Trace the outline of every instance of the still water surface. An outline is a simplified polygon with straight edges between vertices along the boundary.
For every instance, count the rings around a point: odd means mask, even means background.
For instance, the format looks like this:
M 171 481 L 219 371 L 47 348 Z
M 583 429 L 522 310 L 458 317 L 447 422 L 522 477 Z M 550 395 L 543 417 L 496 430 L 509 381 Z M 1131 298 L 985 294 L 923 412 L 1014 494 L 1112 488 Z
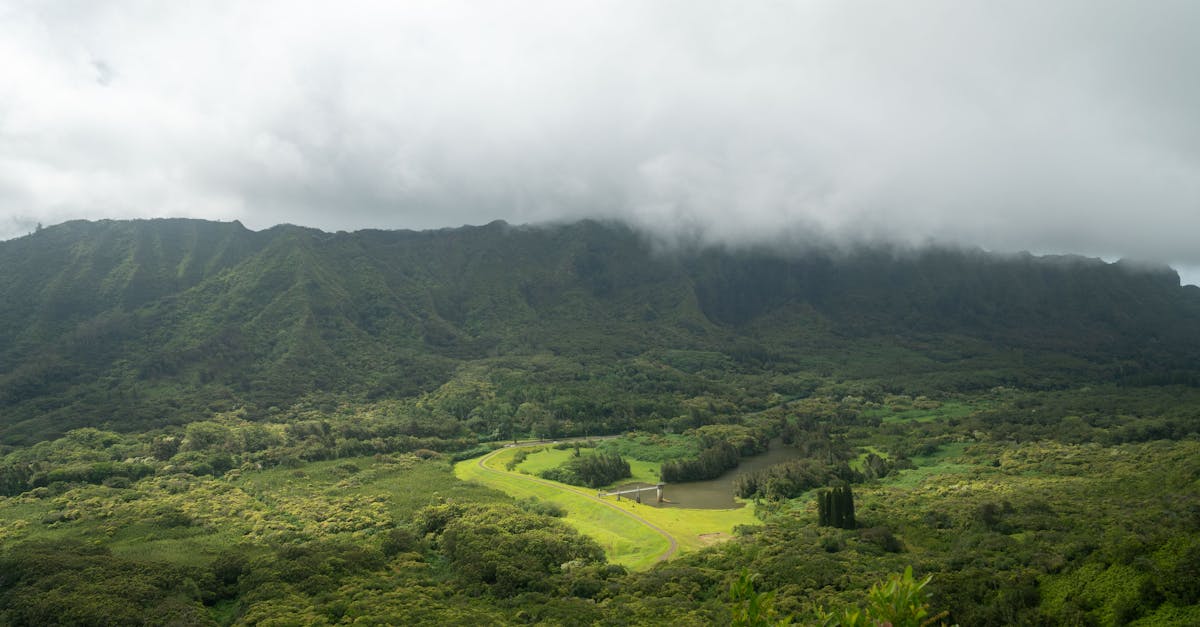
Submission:
M 773 440 L 767 452 L 759 455 L 742 459 L 738 467 L 712 480 L 681 483 L 667 484 L 664 489 L 664 496 L 668 503 L 656 504 L 653 490 L 643 492 L 643 503 L 648 505 L 702 509 L 730 509 L 743 507 L 745 503 L 737 503 L 734 499 L 733 483 L 736 478 L 744 474 L 799 457 L 796 450 L 783 444 L 778 440 Z M 627 489 L 651 485 L 643 483 L 630 483 L 622 485 L 619 489 Z

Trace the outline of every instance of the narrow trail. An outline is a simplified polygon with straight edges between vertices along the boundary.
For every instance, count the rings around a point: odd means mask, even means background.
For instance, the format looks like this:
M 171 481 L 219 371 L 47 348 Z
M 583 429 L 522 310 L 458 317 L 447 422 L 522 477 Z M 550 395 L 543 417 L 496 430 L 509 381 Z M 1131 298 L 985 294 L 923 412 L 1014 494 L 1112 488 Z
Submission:
M 601 504 L 619 512 L 650 528 L 665 538 L 669 544 L 668 549 L 658 557 L 658 561 L 665 561 L 672 557 L 678 548 L 678 541 L 667 531 L 636 514 L 584 491 L 571 488 L 559 484 L 517 473 L 499 470 L 488 466 L 487 462 L 505 449 L 499 449 L 486 455 L 478 460 L 478 466 L 485 471 L 503 475 L 507 475 L 574 494 Z

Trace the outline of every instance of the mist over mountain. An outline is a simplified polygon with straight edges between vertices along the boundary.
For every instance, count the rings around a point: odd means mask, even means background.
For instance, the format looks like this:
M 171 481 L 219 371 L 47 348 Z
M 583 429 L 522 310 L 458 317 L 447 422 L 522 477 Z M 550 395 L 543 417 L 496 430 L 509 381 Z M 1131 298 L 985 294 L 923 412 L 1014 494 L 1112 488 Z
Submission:
M 239 224 L 175 219 L 64 223 L 0 245 L 0 437 L 9 442 L 37 439 L 87 424 L 127 430 L 181 422 L 238 405 L 257 411 L 290 405 L 315 392 L 361 399 L 404 398 L 436 390 L 469 364 L 502 364 L 506 358 L 549 354 L 578 362 L 582 377 L 602 377 L 642 358 L 678 371 L 678 352 L 707 356 L 730 368 L 875 378 L 893 390 L 984 389 L 1004 384 L 1050 389 L 1067 377 L 1112 381 L 1196 382 L 1195 352 L 1200 345 L 1200 289 L 1180 286 L 1177 273 L 1167 268 L 1068 256 L 994 255 L 976 249 L 819 246 L 734 249 L 701 245 L 667 250 L 628 226 L 590 221 L 539 227 L 493 224 L 432 231 L 325 232 L 288 225 L 254 232 Z M 844 355 L 869 347 L 879 358 L 850 360 Z
M 307 2 L 217 3 L 200 7 L 130 3 L 21 3 L 5 8 L 0 34 L 0 98 L 6 111 L 0 137 L 0 238 L 71 219 L 169 216 L 241 221 L 255 230 L 291 221 L 328 230 L 434 228 L 504 219 L 517 223 L 617 218 L 667 238 L 696 237 L 709 244 L 753 244 L 793 231 L 852 241 L 959 242 L 997 250 L 1084 253 L 1105 258 L 1138 257 L 1189 268 L 1188 281 L 1198 280 L 1200 218 L 1200 89 L 1178 77 L 1196 74 L 1198 6 L 1188 2 L 1159 2 L 1153 10 L 1117 1 L 988 3 L 930 2 L 924 11 L 823 0 L 747 7 L 718 0 L 658 3 L 612 2 L 560 5 L 521 0 L 494 7 L 442 0 L 390 6 L 370 3 L 346 7 Z

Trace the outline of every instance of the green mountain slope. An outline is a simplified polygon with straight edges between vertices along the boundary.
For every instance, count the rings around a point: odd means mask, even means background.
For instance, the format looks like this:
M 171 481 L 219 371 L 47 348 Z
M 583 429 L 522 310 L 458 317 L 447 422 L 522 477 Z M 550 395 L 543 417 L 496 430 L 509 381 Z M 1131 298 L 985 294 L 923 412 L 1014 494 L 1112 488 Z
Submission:
M 635 397 L 675 390 L 681 398 L 720 384 L 697 374 L 708 368 L 778 374 L 777 392 L 794 392 L 807 373 L 874 379 L 895 390 L 985 388 L 1002 384 L 1053 387 L 1058 377 L 1194 383 L 1200 335 L 1200 289 L 1181 288 L 1174 272 L 1079 258 L 1002 257 L 969 250 L 792 250 L 659 252 L 629 228 L 590 222 L 540 228 L 494 224 L 426 232 L 370 231 L 331 234 L 287 225 L 252 233 L 240 225 L 189 220 L 71 222 L 0 244 L 0 442 L 30 442 L 88 424 L 135 430 L 193 420 L 236 405 L 258 412 L 319 394 L 368 400 L 407 397 L 435 390 L 475 366 L 526 381 L 540 380 L 536 360 L 548 356 L 577 365 L 571 377 Z M 639 390 L 631 371 L 653 362 L 653 393 Z
M 627 227 L 590 222 L 535 228 L 495 224 L 438 231 L 329 233 L 286 225 L 253 233 L 236 224 L 156 220 L 64 224 L 0 246 L 0 624 L 341 624 L 728 624 L 753 605 L 804 624 L 822 621 L 816 607 L 853 609 L 874 595 L 867 587 L 911 567 L 918 581 L 930 576 L 931 610 L 954 624 L 1194 624 L 1200 613 L 1194 582 L 1199 560 L 1200 293 L 1167 270 L 1072 257 L 996 256 L 973 250 L 821 247 L 661 250 Z M 779 463 L 745 459 L 741 475 L 710 480 L 754 502 L 742 511 L 628 507 L 672 536 L 681 550 L 665 563 L 625 570 L 622 559 L 644 552 L 625 526 L 596 515 L 535 474 L 579 468 L 593 455 L 620 456 L 638 479 L 667 478 L 670 496 L 768 446 Z M 842 481 L 852 486 L 856 529 L 822 527 L 816 495 Z M 618 434 L 618 438 L 502 449 L 511 440 Z M 504 477 L 490 488 L 453 471 L 456 467 Z

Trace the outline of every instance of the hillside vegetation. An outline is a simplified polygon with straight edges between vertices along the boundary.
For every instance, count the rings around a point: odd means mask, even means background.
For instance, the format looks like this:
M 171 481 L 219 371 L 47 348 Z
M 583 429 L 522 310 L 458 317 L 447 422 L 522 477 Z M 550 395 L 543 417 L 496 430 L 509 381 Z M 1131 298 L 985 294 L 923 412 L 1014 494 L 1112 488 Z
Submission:
M 437 231 L 328 233 L 286 225 L 254 233 L 235 223 L 154 220 L 63 223 L 0 246 L 0 624 L 726 624 L 752 615 L 814 623 L 880 601 L 880 581 L 929 594 L 930 615 L 963 625 L 1057 624 L 1195 624 L 1200 614 L 1195 584 L 1200 571 L 1200 288 L 1183 287 L 1170 269 L 1073 257 L 1004 256 L 964 249 L 842 248 L 810 244 L 768 249 L 661 248 L 627 227 L 590 222 L 534 228 L 499 224 Z M 656 509 L 644 517 L 677 537 L 681 550 L 664 563 L 665 537 L 592 499 L 596 491 L 547 481 L 549 477 L 598 487 L 622 479 L 686 481 L 717 477 L 750 503 L 743 511 Z M 493 452 L 513 441 L 621 436 L 520 461 L 524 447 Z M 817 494 L 832 488 L 851 499 L 854 515 L 838 528 L 820 525 Z M 731 479 L 722 473 L 769 446 L 788 450 L 789 461 Z
M 287 226 L 252 233 L 237 223 L 153 220 L 128 222 L 66 223 L 0 245 L 0 411 L 0 442 L 28 444 L 85 425 L 130 430 L 160 427 L 239 406 L 257 415 L 315 396 L 368 400 L 411 397 L 440 389 L 473 363 L 502 395 L 526 395 L 562 377 L 535 365 L 538 360 L 566 361 L 572 382 L 603 390 L 589 398 L 603 407 L 554 413 L 608 432 L 632 426 L 624 413 L 676 415 L 680 404 L 659 407 L 662 387 L 693 396 L 736 384 L 732 375 L 771 373 L 752 395 L 797 395 L 828 379 L 868 379 L 892 392 L 969 391 L 1003 385 L 1048 388 L 1082 379 L 1140 383 L 1196 383 L 1200 289 L 1180 287 L 1174 272 L 1079 258 L 1002 257 L 969 250 L 835 251 L 811 247 L 774 251 L 657 251 L 627 228 L 587 222 L 543 229 L 496 224 L 441 231 L 329 233 Z M 478 404 L 465 397 L 447 409 L 462 421 Z

